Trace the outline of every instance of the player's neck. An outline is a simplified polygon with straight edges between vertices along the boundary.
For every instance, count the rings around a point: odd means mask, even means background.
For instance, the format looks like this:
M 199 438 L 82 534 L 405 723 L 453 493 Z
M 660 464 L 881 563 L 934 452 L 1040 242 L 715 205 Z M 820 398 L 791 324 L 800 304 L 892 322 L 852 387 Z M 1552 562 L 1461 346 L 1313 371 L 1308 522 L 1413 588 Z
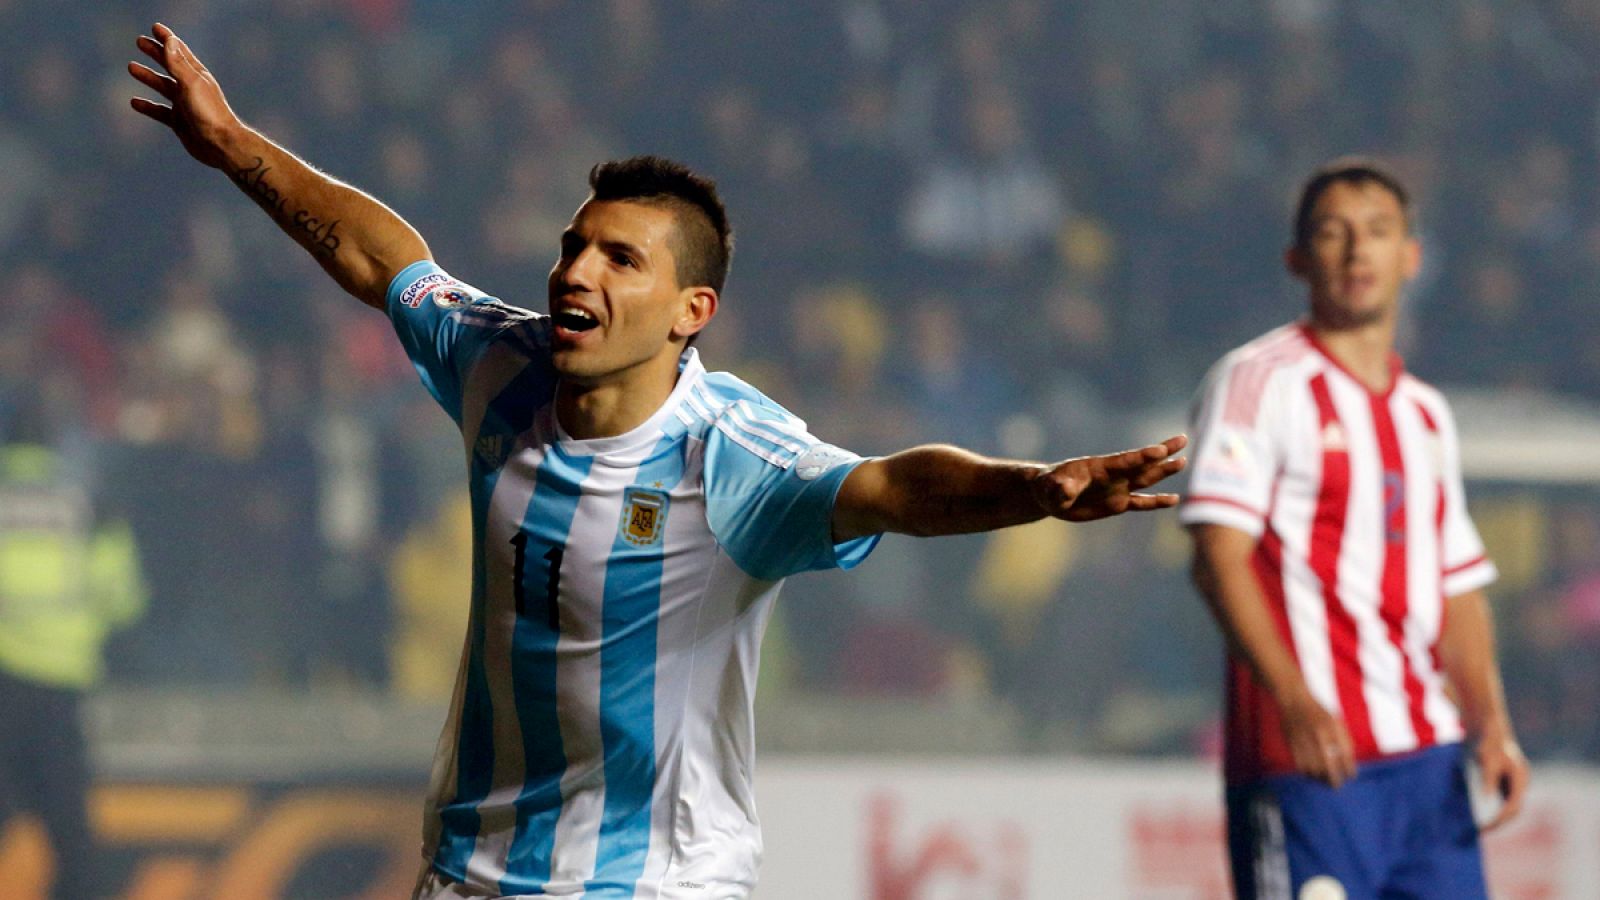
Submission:
M 1355 327 L 1333 327 L 1314 318 L 1309 322 L 1309 328 L 1319 343 L 1334 360 L 1372 392 L 1381 394 L 1388 391 L 1395 376 L 1394 355 L 1396 324 L 1392 316 L 1379 321 Z
M 562 429 L 572 438 L 582 440 L 612 437 L 630 432 L 649 419 L 666 402 L 676 384 L 677 372 L 675 368 L 669 373 L 646 371 L 631 373 L 632 377 L 614 379 L 595 384 L 582 384 L 564 380 L 558 386 L 556 396 L 556 412 Z

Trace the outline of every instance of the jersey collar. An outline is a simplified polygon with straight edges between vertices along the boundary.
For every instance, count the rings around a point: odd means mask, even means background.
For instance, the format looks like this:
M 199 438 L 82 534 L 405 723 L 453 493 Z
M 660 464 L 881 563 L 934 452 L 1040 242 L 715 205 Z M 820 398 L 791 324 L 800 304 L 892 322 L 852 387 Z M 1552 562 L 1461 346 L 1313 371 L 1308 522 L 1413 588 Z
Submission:
M 1402 357 L 1395 351 L 1390 352 L 1388 361 L 1390 373 L 1388 385 L 1384 391 L 1374 391 L 1339 360 L 1318 337 L 1308 321 L 1301 321 L 1299 328 L 1307 343 L 1334 367 L 1351 381 L 1370 395 L 1381 400 L 1386 399 L 1394 393 L 1405 371 Z
M 562 427 L 552 405 L 550 410 L 559 448 L 568 455 L 601 456 L 620 454 L 646 453 L 659 442 L 665 430 L 664 425 L 706 372 L 695 348 L 689 346 L 680 358 L 679 376 L 673 390 L 661 406 L 646 420 L 631 430 L 620 435 L 582 440 L 571 437 Z

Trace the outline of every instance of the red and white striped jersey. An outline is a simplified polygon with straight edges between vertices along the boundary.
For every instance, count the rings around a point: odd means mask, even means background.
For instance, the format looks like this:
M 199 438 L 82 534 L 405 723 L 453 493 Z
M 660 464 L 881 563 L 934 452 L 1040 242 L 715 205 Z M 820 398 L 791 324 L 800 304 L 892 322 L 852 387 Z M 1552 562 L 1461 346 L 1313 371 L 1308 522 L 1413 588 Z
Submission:
M 1315 698 L 1345 721 L 1360 761 L 1461 740 L 1464 729 L 1446 690 L 1437 652 L 1448 598 L 1482 587 L 1498 575 L 1466 510 L 1454 420 L 1441 393 L 1403 371 L 1397 357 L 1388 393 L 1373 393 L 1329 355 L 1304 324 L 1278 328 L 1227 355 L 1208 373 L 1192 413 L 1191 480 L 1179 514 L 1184 524 L 1211 523 L 1237 528 L 1259 538 L 1252 564 L 1271 611 Z M 1226 774 L 1230 784 L 1294 770 L 1279 722 L 1275 704 L 1241 659 L 1232 658 L 1228 673 Z

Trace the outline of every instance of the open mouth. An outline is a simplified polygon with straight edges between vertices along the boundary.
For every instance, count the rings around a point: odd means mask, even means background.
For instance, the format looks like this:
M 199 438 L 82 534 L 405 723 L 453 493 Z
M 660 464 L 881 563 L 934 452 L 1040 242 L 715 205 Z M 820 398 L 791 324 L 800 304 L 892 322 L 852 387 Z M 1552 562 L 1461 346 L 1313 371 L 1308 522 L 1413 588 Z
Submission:
M 567 309 L 554 314 L 553 319 L 556 326 L 562 329 L 574 332 L 584 332 L 595 328 L 598 324 L 597 320 L 583 310 Z

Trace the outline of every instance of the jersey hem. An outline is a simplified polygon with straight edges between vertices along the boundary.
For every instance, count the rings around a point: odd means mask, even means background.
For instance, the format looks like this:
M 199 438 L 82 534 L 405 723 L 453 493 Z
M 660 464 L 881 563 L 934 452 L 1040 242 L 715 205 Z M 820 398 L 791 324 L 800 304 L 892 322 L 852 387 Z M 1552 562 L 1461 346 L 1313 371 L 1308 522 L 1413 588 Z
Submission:
M 1462 745 L 1464 737 L 1453 737 L 1445 740 L 1424 744 L 1410 749 L 1355 757 L 1357 766 L 1383 766 L 1407 761 L 1414 757 L 1443 748 Z M 1264 768 L 1257 772 L 1226 778 L 1226 785 L 1230 788 L 1246 787 L 1277 779 L 1301 777 L 1311 778 L 1293 769 L 1292 762 L 1289 767 L 1278 767 Z
M 1235 528 L 1259 538 L 1265 529 L 1265 515 L 1244 503 L 1227 498 L 1206 496 L 1189 498 L 1180 509 L 1178 516 L 1181 525 L 1214 524 Z
M 857 566 L 869 556 L 883 537 L 883 532 L 851 539 L 843 542 L 833 542 L 831 534 L 832 519 L 838 496 L 845 482 L 856 467 L 870 459 L 860 458 L 849 464 L 843 475 L 839 476 L 832 490 L 829 502 L 829 542 L 833 565 L 840 570 L 848 570 Z
M 1488 559 L 1480 559 L 1464 568 L 1441 578 L 1441 589 L 1446 597 L 1451 598 L 1482 588 L 1496 581 L 1499 575 L 1497 567 Z

